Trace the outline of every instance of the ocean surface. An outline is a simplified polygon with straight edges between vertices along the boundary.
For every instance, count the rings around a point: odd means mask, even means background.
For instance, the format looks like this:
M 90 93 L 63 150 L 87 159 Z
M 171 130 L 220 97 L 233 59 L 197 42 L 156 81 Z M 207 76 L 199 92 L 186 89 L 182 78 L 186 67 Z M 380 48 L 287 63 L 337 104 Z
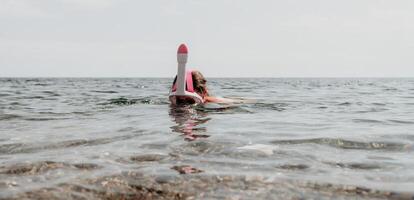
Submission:
M 168 92 L 172 79 L 144 78 L 103 78 L 0 78 L 0 199 L 341 199 L 414 199 L 414 79 L 363 79 L 322 79 L 280 78 L 270 79 L 254 78 L 208 79 L 208 88 L 216 96 L 250 99 L 249 103 L 240 103 L 229 106 L 214 104 L 202 106 L 170 107 L 168 99 Z

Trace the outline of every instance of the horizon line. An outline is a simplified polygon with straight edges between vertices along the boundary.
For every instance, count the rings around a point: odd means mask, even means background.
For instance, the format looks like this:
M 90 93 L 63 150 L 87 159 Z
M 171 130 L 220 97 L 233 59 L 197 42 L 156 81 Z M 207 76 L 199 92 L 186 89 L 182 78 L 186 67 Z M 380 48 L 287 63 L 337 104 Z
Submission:
M 220 79 L 233 78 L 252 78 L 256 79 L 263 78 L 414 78 L 414 76 L 353 76 L 355 77 L 347 76 L 319 76 L 321 77 L 315 76 L 278 76 L 280 77 L 272 76 L 254 76 L 248 77 L 250 76 L 229 77 L 215 77 L 211 76 L 213 77 L 205 77 L 208 78 L 216 78 Z M 8 78 L 119 78 L 121 79 L 126 78 L 124 79 L 133 78 L 174 78 L 172 77 L 168 77 L 162 76 L 158 77 L 152 76 L 112 76 L 114 77 L 108 76 L 0 76 L 1 79 Z

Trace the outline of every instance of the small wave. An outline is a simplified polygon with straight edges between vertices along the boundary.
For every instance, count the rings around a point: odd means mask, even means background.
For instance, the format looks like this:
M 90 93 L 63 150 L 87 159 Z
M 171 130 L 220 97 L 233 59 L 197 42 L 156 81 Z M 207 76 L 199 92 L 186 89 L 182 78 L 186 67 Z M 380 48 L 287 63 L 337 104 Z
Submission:
M 0 121 L 3 120 L 7 120 L 18 119 L 22 118 L 22 116 L 14 114 L 1 114 L 0 117 Z
M 14 102 L 10 102 L 9 105 L 17 106 L 26 105 L 28 104 L 23 104 L 19 102 L 15 102 L 17 101 Z
M 381 108 L 371 108 L 367 110 L 355 111 L 357 113 L 365 113 L 380 112 L 386 111 L 389 109 Z
M 61 95 L 55 92 L 51 91 L 44 91 L 41 93 L 47 94 L 51 96 L 61 96 Z
M 340 103 L 337 105 L 342 106 L 349 106 L 353 104 L 349 102 L 342 102 L 344 103 Z
M 232 87 L 222 87 L 223 90 L 238 90 L 238 91 L 242 90 L 249 91 L 255 88 L 250 86 L 246 87 L 234 86 Z
M 143 104 L 160 105 L 164 105 L 169 104 L 169 102 L 165 100 L 158 99 L 144 98 L 132 99 L 128 99 L 124 97 L 119 97 L 121 98 L 117 98 L 109 99 L 107 102 L 99 104 L 100 105 L 124 105 Z
M 384 88 L 383 91 L 399 91 L 399 89 L 390 87 L 388 88 Z
M 282 111 L 286 110 L 286 107 L 290 104 L 284 103 L 257 103 L 253 104 L 253 107 L 256 108 L 269 110 L 273 110 L 281 112 Z
M 381 106 L 386 106 L 388 104 L 384 103 L 372 103 L 372 105 Z
M 325 145 L 337 148 L 346 149 L 369 150 L 374 150 L 397 151 L 401 151 L 408 150 L 410 146 L 407 144 L 398 143 L 384 142 L 363 142 L 331 138 L 314 138 L 310 139 L 287 140 L 275 140 L 270 143 L 274 144 L 283 145 L 307 144 L 316 144 Z
M 130 139 L 139 136 L 143 134 L 141 133 L 128 135 L 118 136 L 109 138 L 89 139 L 83 139 L 71 140 L 47 144 L 20 143 L 6 144 L 0 145 L 0 154 L 9 154 L 28 153 L 32 153 L 44 150 L 57 149 L 61 149 L 82 146 L 92 146 L 105 144 L 118 141 Z
M 98 90 L 93 90 L 90 92 L 101 93 L 105 93 L 110 94 L 119 93 L 117 91 L 113 91 L 109 90 L 110 91 Z
M 369 119 L 353 119 L 354 122 L 359 123 L 373 123 L 382 124 L 386 123 L 384 121 Z
M 410 121 L 400 120 L 388 120 L 389 122 L 401 124 L 414 124 L 414 121 Z
M 132 156 L 131 155 L 130 160 L 136 162 L 151 162 L 160 161 L 168 157 L 166 155 L 156 154 L 144 154 L 146 155 L 142 155 Z
M 324 162 L 327 164 L 336 167 L 352 169 L 361 170 L 372 170 L 381 169 L 384 168 L 379 165 L 380 164 L 370 163 L 350 163 L 332 162 Z
M 69 114 L 81 115 L 88 116 L 94 115 L 93 114 L 93 112 L 83 111 L 74 111 Z
M 26 96 L 20 97 L 23 99 L 44 99 L 47 97 L 37 95 L 35 96 Z
M 69 119 L 71 118 L 56 117 L 58 118 L 44 117 L 25 117 L 24 120 L 31 121 L 47 121 L 58 120 L 62 120 Z
M 32 163 L 18 164 L 11 166 L 5 167 L 1 167 L 4 169 L 0 169 L 0 174 L 17 175 L 36 175 L 44 173 L 50 170 L 52 170 L 62 168 L 68 168 L 84 170 L 91 170 L 95 169 L 100 168 L 100 166 L 95 164 L 89 163 L 79 163 L 73 164 L 62 162 L 46 161 L 42 161 L 40 162 Z
M 311 167 L 305 164 L 282 164 L 284 165 L 279 165 L 275 167 L 277 168 L 287 170 L 305 170 Z
M 102 105 L 112 104 L 117 105 L 130 105 L 138 103 L 136 99 L 129 99 L 121 97 L 119 98 L 109 99 L 107 103 L 103 103 Z
M 49 111 L 38 111 L 40 112 L 36 112 L 36 113 L 44 115 L 51 115 L 58 116 L 67 114 L 69 113 L 61 113 Z
M 38 86 L 49 86 L 52 84 L 44 83 L 36 83 L 33 85 Z
M 43 111 L 42 111 L 38 111 L 33 113 L 39 114 L 38 117 L 22 117 L 26 120 L 31 121 L 41 121 L 56 120 L 71 119 L 67 117 L 62 117 L 64 116 L 77 115 L 81 115 L 88 116 L 92 115 L 92 112 L 82 111 L 64 112 Z M 44 117 L 44 116 L 48 116 L 49 117 Z

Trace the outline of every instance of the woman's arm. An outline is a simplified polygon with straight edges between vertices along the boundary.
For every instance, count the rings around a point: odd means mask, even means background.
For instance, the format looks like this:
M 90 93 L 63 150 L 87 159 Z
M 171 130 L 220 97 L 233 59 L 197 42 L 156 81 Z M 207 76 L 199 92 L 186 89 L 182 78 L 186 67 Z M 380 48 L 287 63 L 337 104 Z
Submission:
M 253 99 L 248 99 L 233 97 L 235 98 L 224 98 L 220 97 L 206 96 L 208 97 L 204 97 L 205 103 L 217 103 L 234 104 L 239 104 L 252 103 L 256 103 L 257 101 Z
M 208 96 L 204 98 L 206 104 L 207 103 L 233 103 L 234 101 L 234 100 L 226 98 L 216 97 L 210 96 Z

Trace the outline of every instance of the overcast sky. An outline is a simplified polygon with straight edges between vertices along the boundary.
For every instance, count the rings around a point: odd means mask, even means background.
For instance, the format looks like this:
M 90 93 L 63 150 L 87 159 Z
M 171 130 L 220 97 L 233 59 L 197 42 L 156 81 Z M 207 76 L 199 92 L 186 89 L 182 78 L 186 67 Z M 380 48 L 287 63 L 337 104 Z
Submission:
M 186 43 L 189 48 L 189 66 L 198 69 L 208 77 L 372 77 L 394 76 L 414 77 L 414 0 L 150 0 L 146 1 L 138 0 L 0 0 L 0 77 L 23 76 L 62 77 L 173 77 L 176 72 L 176 49 L 180 43 Z

